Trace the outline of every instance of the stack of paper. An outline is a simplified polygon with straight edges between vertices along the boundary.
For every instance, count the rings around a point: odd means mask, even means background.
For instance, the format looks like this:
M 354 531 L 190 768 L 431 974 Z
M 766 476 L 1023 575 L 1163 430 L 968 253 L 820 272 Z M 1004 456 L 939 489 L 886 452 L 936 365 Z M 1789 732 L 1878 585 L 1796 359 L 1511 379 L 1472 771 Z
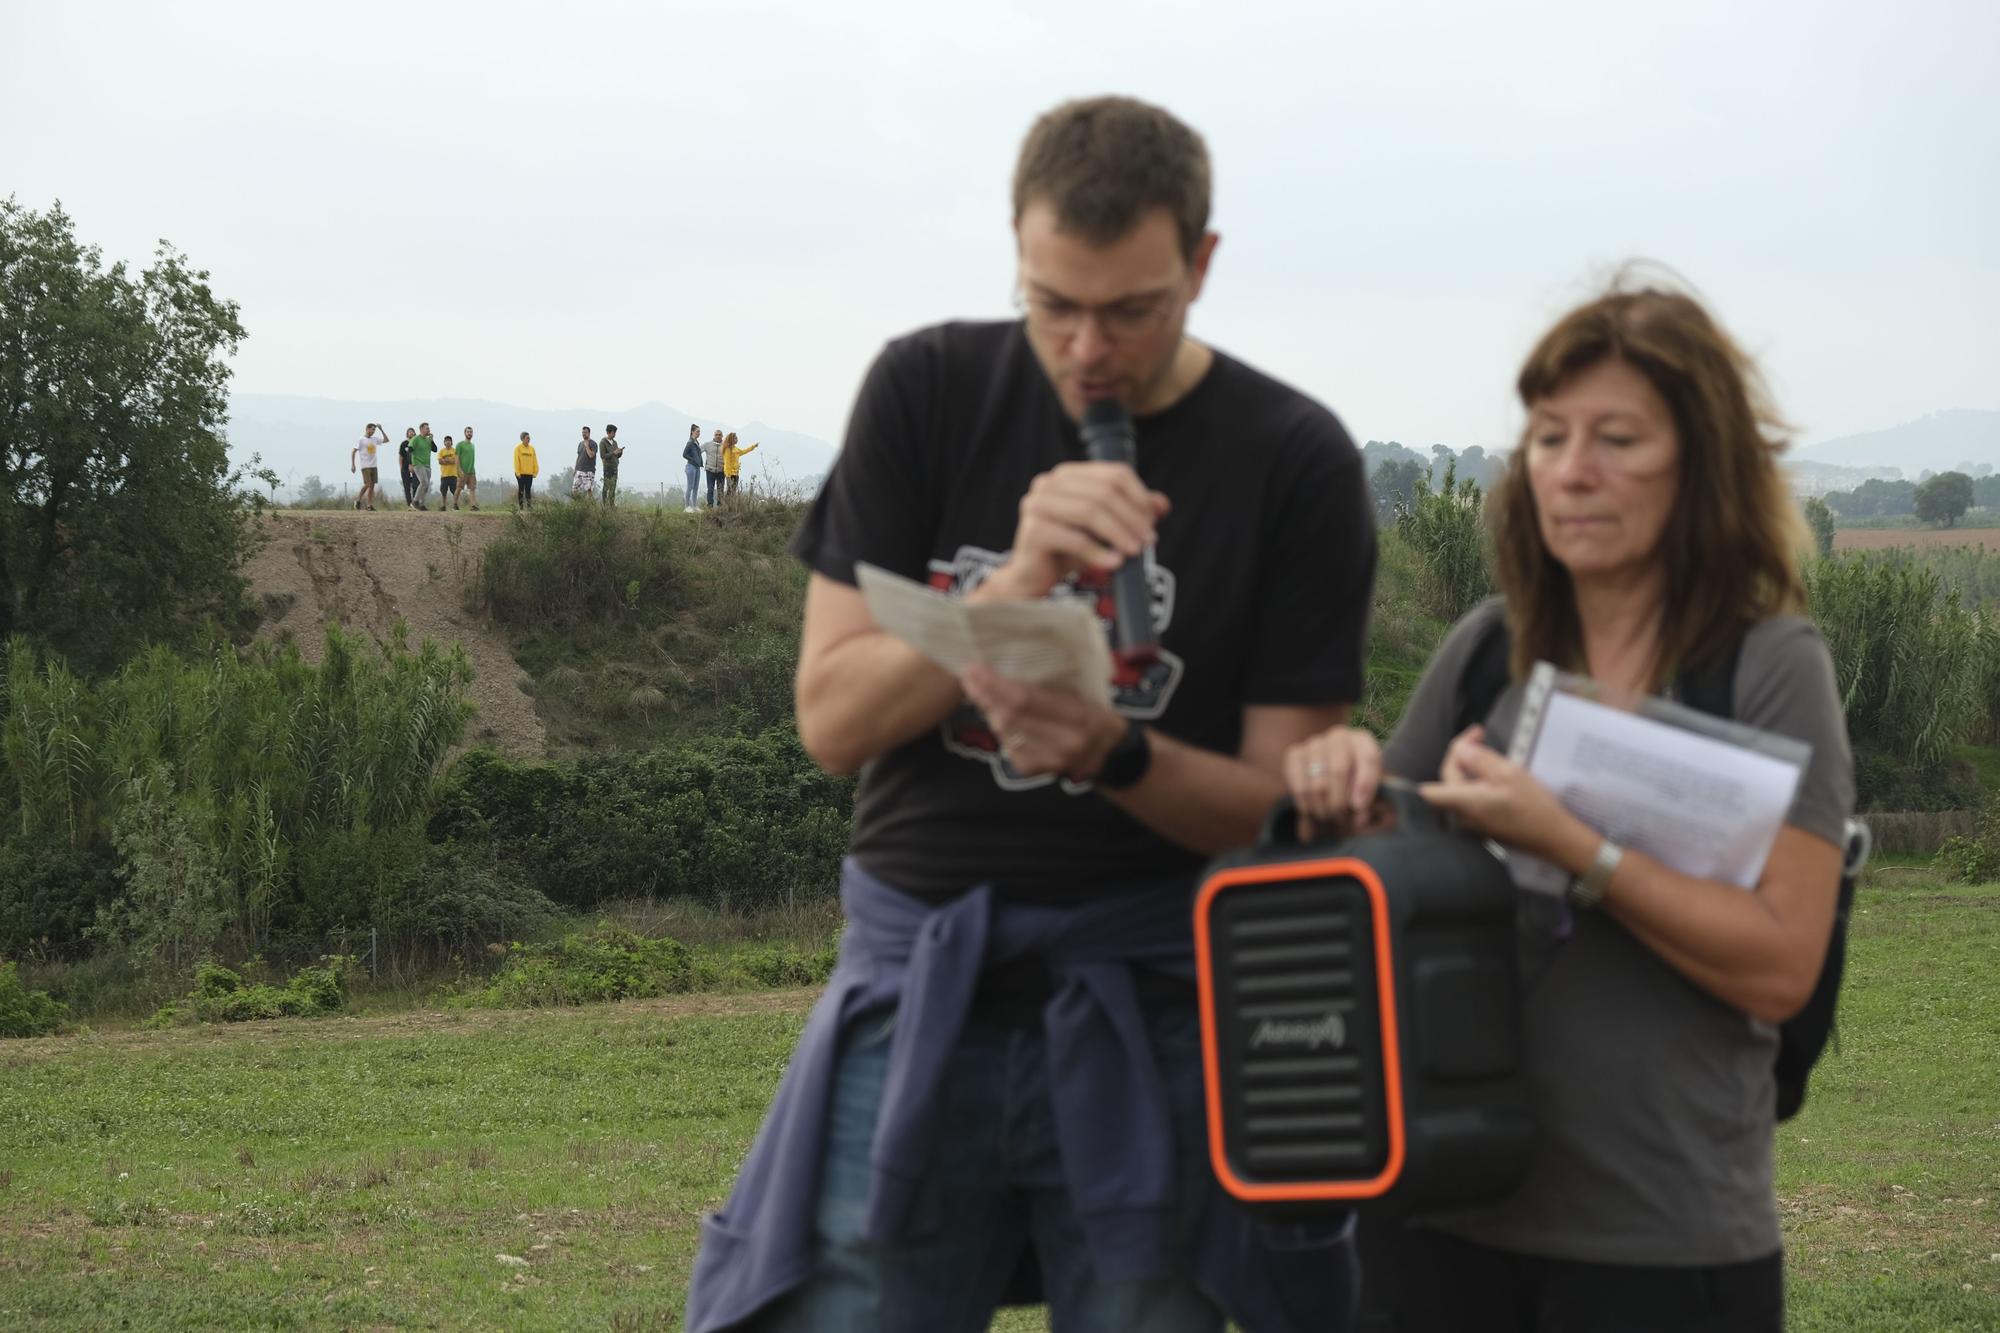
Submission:
M 1529 680 L 1509 756 L 1554 793 L 1573 814 L 1605 836 L 1690 876 L 1754 888 L 1794 798 L 1812 748 L 1804 742 L 1719 719 L 1670 702 L 1647 698 L 1631 713 L 1589 698 L 1590 683 L 1539 662 Z M 1509 858 L 1517 884 L 1543 892 L 1562 893 L 1569 879 L 1557 866 L 1513 853 Z

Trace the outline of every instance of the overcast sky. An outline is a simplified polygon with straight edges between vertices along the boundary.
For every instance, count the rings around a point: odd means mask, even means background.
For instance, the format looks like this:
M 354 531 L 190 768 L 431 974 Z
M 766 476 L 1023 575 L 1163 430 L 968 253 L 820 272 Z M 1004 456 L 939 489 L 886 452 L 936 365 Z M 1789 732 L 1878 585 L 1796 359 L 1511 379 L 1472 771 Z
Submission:
M 239 389 L 373 400 L 466 395 L 550 408 L 666 402 L 729 421 L 757 419 L 838 441 L 858 377 L 885 338 L 936 319 L 1007 316 L 1014 268 L 1007 183 L 1020 137 L 1035 113 L 1068 96 L 1120 90 L 1163 103 L 1204 133 L 1216 163 L 1219 254 L 1190 330 L 1310 391 L 1342 414 L 1355 438 L 1493 445 L 1515 429 L 1511 374 L 1540 327 L 1627 255 L 1657 258 L 1685 274 L 1756 353 L 1807 441 L 1893 425 L 1941 407 L 2000 408 L 2000 5 L 1988 0 L 1494 4 L 895 3 L 255 4 L 0 0 L 0 192 L 38 209 L 59 198 L 107 256 L 143 259 L 161 236 L 185 250 L 244 311 Z

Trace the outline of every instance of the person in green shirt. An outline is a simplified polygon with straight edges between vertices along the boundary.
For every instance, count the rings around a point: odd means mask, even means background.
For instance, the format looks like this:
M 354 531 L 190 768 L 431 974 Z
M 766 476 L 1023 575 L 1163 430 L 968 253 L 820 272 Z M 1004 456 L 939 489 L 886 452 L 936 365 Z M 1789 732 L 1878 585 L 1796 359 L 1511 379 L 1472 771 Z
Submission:
M 464 428 L 457 450 L 460 481 L 460 493 L 464 503 L 475 511 L 479 510 L 476 500 L 477 481 L 474 458 L 473 428 L 469 425 Z
M 419 424 L 418 433 L 410 442 L 412 470 L 416 478 L 415 504 L 418 509 L 427 511 L 432 487 L 431 457 L 436 447 L 428 421 Z

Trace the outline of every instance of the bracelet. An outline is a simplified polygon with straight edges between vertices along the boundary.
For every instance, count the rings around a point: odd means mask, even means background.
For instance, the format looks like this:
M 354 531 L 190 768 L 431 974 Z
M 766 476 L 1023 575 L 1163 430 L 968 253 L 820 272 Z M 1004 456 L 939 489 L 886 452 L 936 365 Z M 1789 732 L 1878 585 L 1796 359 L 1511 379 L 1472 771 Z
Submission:
M 1591 865 L 1582 876 L 1572 880 L 1568 895 L 1569 901 L 1578 908 L 1593 909 L 1602 904 L 1612 877 L 1624 854 L 1624 847 L 1607 837 L 1602 843 Z

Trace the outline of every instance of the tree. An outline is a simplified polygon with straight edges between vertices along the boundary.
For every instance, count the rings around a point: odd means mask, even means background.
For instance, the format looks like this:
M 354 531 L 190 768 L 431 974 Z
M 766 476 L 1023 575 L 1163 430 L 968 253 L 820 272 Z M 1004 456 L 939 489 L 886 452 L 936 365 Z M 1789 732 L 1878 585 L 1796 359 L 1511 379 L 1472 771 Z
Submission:
M 1831 509 L 1850 518 L 1887 517 L 1914 512 L 1915 485 L 1908 481 L 1871 478 L 1852 490 L 1830 492 L 1824 498 Z
M 1921 521 L 1930 523 L 1941 522 L 1949 528 L 1972 506 L 1974 499 L 1974 483 L 1965 473 L 1953 471 L 1938 474 L 1916 487 L 1915 498 L 1915 513 Z
M 299 488 L 298 503 L 304 507 L 313 507 L 321 505 L 336 498 L 335 491 L 316 474 L 307 476 Z
M 245 603 L 239 566 L 251 537 L 247 519 L 254 500 L 239 488 L 244 474 L 231 468 L 223 441 L 229 356 L 245 336 L 234 303 L 217 299 L 201 272 L 163 241 L 152 266 L 133 277 L 122 262 L 104 268 L 97 248 L 81 246 L 61 205 L 39 214 L 9 198 L 0 202 L 0 637 L 21 632 L 52 646 L 89 671 L 106 670 L 147 640 L 186 641 L 208 620 L 235 618 Z
M 2000 474 L 1991 474 L 1977 479 L 1974 484 L 1976 505 L 1989 510 L 2000 511 Z
M 1835 536 L 1835 522 L 1832 512 L 1824 501 L 1816 496 L 1806 500 L 1803 507 L 1806 519 L 1813 533 L 1818 556 L 1827 557 L 1832 555 Z
M 1397 512 L 1414 502 L 1418 485 L 1428 477 L 1423 464 L 1413 459 L 1392 459 L 1379 465 L 1370 476 L 1370 484 L 1374 497 L 1378 518 L 1385 522 L 1393 518 Z

